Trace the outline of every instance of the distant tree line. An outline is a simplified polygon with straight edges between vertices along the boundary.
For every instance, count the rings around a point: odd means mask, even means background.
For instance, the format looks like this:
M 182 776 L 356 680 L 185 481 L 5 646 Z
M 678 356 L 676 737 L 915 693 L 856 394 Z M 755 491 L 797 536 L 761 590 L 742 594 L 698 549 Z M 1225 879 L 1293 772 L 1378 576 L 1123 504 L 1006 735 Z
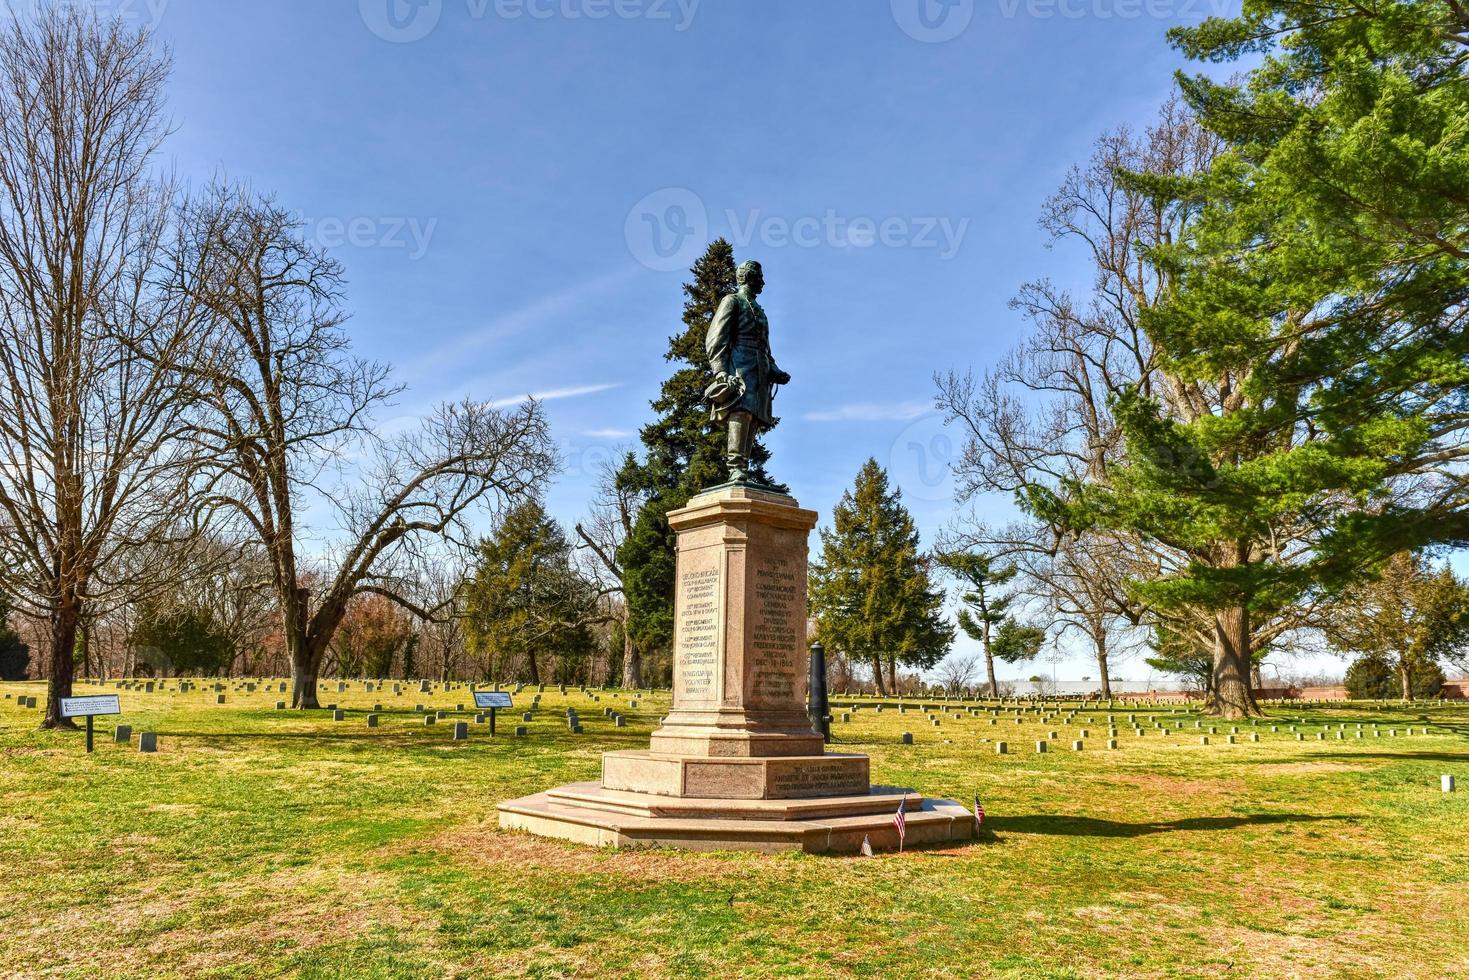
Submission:
M 157 174 L 157 151 L 166 132 L 164 95 L 169 59 L 147 34 L 73 5 L 55 5 L 9 21 L 0 34 L 0 560 L 3 589 L 19 618 L 41 624 L 42 664 L 50 686 L 45 725 L 61 728 L 58 699 L 70 694 L 78 663 L 87 668 L 92 636 L 123 619 L 132 645 L 150 652 L 166 669 L 217 665 L 249 641 L 275 644 L 294 678 L 294 705 L 317 707 L 317 680 L 350 616 L 366 616 L 366 597 L 386 598 L 427 624 L 454 616 L 458 588 L 441 589 L 431 570 L 468 554 L 474 515 L 514 507 L 541 494 L 558 465 L 544 416 L 535 402 L 501 410 L 478 400 L 439 406 L 414 430 L 387 438 L 374 427 L 375 413 L 400 393 L 388 367 L 353 356 L 346 332 L 342 268 L 307 239 L 299 222 L 269 197 L 223 180 L 196 192 Z M 307 526 L 306 515 L 325 513 L 326 526 Z

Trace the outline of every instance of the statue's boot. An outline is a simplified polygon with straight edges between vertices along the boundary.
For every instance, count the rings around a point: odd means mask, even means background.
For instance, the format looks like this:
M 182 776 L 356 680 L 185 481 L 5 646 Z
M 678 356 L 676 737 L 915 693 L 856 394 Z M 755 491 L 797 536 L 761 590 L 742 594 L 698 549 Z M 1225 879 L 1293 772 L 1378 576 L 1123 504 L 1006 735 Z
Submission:
M 726 457 L 731 483 L 750 483 L 749 458 L 753 432 L 752 418 L 748 413 L 738 412 L 730 416 L 728 422 L 728 437 Z
M 730 416 L 727 456 L 731 481 L 746 484 L 784 495 L 789 495 L 789 487 L 768 479 L 755 479 L 750 472 L 750 461 L 756 429 L 756 425 L 752 416 L 746 413 L 738 413 Z

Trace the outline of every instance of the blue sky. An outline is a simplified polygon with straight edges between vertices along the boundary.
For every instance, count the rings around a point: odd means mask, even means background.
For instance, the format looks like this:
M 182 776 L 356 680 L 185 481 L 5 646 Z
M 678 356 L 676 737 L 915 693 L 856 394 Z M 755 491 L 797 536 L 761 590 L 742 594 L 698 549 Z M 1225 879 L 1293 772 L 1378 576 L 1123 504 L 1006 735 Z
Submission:
M 775 354 L 796 382 L 780 393 L 772 470 L 807 505 L 827 513 L 869 455 L 890 467 L 929 541 L 954 510 L 942 464 L 949 443 L 931 407 L 933 371 L 987 365 L 1012 344 L 1023 326 L 1006 303 L 1027 278 L 1086 284 L 1078 253 L 1050 249 L 1035 221 L 1041 202 L 1104 129 L 1148 122 L 1181 62 L 1162 37 L 1169 26 L 1201 17 L 1228 0 L 873 0 L 263 0 L 228 4 L 198 0 L 104 0 L 98 5 L 154 24 L 176 57 L 169 102 L 177 130 L 166 149 L 179 174 L 200 182 L 219 172 L 275 192 L 347 266 L 352 333 L 360 353 L 392 362 L 411 390 L 386 421 L 446 398 L 543 395 L 569 467 L 549 498 L 554 513 L 569 523 L 582 513 L 597 464 L 631 443 L 663 376 L 666 338 L 679 328 L 683 271 L 709 238 L 722 234 L 765 265 Z

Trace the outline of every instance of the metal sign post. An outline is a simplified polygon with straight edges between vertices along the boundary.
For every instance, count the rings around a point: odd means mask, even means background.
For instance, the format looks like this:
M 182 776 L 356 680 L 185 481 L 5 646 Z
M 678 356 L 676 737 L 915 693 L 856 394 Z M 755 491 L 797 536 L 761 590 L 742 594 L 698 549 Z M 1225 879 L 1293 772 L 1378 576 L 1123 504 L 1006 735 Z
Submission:
M 508 709 L 513 707 L 512 695 L 507 692 L 478 692 L 473 693 L 476 707 L 489 710 L 490 735 L 494 736 L 496 732 L 496 711 L 501 708 Z
M 94 749 L 94 717 L 101 715 L 120 715 L 120 698 L 116 695 L 97 695 L 61 699 L 61 714 L 62 718 L 86 717 L 86 751 L 91 754 Z

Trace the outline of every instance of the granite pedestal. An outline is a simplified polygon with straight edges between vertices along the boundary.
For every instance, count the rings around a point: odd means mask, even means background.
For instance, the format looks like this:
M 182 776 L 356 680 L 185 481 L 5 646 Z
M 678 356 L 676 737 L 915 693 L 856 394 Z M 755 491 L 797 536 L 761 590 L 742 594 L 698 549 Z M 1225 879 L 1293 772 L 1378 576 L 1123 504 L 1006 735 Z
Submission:
M 857 851 L 865 837 L 878 849 L 898 847 L 892 814 L 906 796 L 908 845 L 972 838 L 973 816 L 953 801 L 931 800 L 904 788 L 872 787 L 867 756 L 826 752 L 823 738 L 812 726 L 806 710 L 807 540 L 818 519 L 788 496 L 734 484 L 706 492 L 668 518 L 678 537 L 675 607 L 673 708 L 645 750 L 605 753 L 602 782 L 571 785 L 499 805 L 500 826 L 601 846 L 674 846 L 698 849 Z

